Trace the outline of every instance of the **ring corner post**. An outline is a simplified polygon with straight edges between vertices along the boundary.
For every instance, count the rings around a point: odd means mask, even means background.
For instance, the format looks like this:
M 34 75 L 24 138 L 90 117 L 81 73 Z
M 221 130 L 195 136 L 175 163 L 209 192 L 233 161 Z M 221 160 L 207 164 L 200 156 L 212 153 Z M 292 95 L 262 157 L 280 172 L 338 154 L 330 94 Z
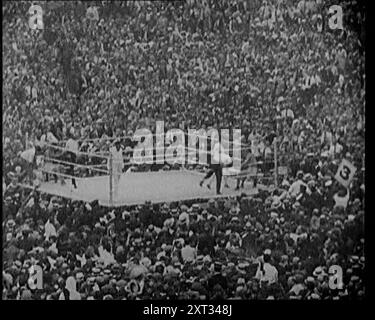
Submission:
M 112 171 L 113 162 L 112 155 L 110 152 L 109 161 L 109 196 L 110 206 L 113 206 L 113 181 L 112 177 L 113 177 L 112 173 L 113 169 Z
M 278 184 L 278 171 L 277 154 L 277 136 L 274 140 L 274 180 L 275 188 L 277 188 Z

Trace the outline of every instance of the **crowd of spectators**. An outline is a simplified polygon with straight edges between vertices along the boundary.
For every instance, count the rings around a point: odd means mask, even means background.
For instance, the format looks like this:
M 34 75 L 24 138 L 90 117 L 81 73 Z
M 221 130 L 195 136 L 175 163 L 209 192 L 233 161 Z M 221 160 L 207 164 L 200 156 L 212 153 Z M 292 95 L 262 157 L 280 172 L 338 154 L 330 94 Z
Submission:
M 3 7 L 3 287 L 3 299 L 172 299 L 183 298 L 288 299 L 361 298 L 364 294 L 364 121 L 365 93 L 364 52 L 364 10 L 359 1 L 342 1 L 345 30 L 330 30 L 328 23 L 330 1 L 300 0 L 188 1 L 81 2 L 42 2 L 44 30 L 32 30 L 28 25 L 30 2 L 4 2 Z M 96 151 L 108 148 L 105 138 L 130 136 L 137 128 L 149 128 L 154 133 L 156 120 L 163 120 L 166 128 L 240 128 L 254 155 L 262 155 L 271 135 L 278 138 L 280 164 L 288 164 L 288 172 L 279 189 L 250 198 L 244 195 L 234 199 L 212 200 L 207 203 L 175 203 L 159 205 L 149 204 L 112 210 L 95 203 L 84 203 L 24 190 L 17 185 L 17 178 L 23 170 L 18 154 L 27 148 L 26 140 L 43 147 L 43 143 L 61 143 L 72 137 L 83 140 L 96 139 L 87 148 Z M 333 177 L 342 158 L 348 159 L 358 170 L 349 189 L 343 188 Z M 28 268 L 37 262 L 43 269 L 43 290 L 28 283 Z M 342 266 L 344 286 L 338 290 L 330 285 L 332 265 Z
M 52 197 L 35 192 L 19 212 L 21 198 L 6 198 L 4 203 L 3 250 L 3 299 L 224 299 L 359 299 L 364 296 L 364 224 L 363 191 L 359 188 L 355 194 L 352 189 L 350 197 L 331 183 L 315 186 L 308 177 L 301 177 L 308 183 L 310 194 L 302 190 L 295 196 L 288 193 L 289 185 L 285 182 L 281 189 L 271 194 L 265 191 L 254 197 L 241 196 L 236 198 L 211 200 L 206 203 L 176 203 L 157 205 L 148 204 L 111 210 L 96 203 L 85 203 Z M 41 265 L 43 272 L 43 289 L 39 290 L 30 278 L 29 268 L 34 264 Z

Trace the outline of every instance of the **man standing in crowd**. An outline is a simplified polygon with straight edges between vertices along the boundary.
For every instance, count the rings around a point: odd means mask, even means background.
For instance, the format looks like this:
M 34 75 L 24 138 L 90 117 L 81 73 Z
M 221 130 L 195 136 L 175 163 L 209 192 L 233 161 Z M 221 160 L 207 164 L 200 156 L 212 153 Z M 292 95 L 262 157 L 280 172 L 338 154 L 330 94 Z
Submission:
M 29 180 L 29 183 L 32 183 L 33 173 L 33 167 L 36 151 L 36 149 L 33 145 L 31 148 L 24 151 L 20 154 L 20 157 L 24 160 L 26 172 L 26 180 Z
M 271 264 L 271 251 L 270 249 L 266 249 L 263 255 L 260 259 L 259 265 L 255 277 L 256 279 L 260 280 L 261 283 L 264 282 L 268 284 L 272 284 L 277 282 L 278 280 L 278 272 L 276 268 Z
M 227 292 L 228 287 L 228 283 L 227 279 L 222 273 L 222 267 L 221 263 L 215 261 L 214 266 L 214 274 L 208 281 L 208 287 L 210 294 L 211 298 L 213 298 L 215 293 L 216 290 L 217 292 L 217 286 L 220 286 L 220 290 L 221 288 L 225 295 L 226 290 Z M 224 298 L 226 297 L 222 297 L 220 298 Z
M 37 162 L 38 156 L 40 156 L 42 149 L 38 146 L 32 146 L 32 147 L 20 153 L 20 157 L 24 160 L 25 168 L 26 181 L 27 181 L 31 184 L 33 183 L 33 179 L 34 175 L 33 171 L 37 168 Z

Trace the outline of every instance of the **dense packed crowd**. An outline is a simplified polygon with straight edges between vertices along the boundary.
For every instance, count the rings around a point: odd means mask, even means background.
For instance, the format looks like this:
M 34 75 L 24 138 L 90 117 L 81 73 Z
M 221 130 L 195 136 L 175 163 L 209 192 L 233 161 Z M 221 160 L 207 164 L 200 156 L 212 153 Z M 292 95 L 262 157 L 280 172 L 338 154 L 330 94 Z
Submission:
M 60 2 L 42 3 L 44 30 L 30 30 L 28 23 L 30 2 L 4 2 L 3 7 L 3 261 L 3 299 L 175 299 L 180 298 L 293 299 L 359 298 L 364 295 L 364 113 L 365 96 L 364 49 L 364 10 L 359 1 L 342 1 L 345 30 L 330 30 L 327 22 L 329 1 L 254 1 L 189 1 L 182 2 Z M 166 128 L 239 128 L 254 155 L 262 157 L 272 137 L 277 136 L 280 164 L 288 164 L 288 174 L 274 193 L 262 192 L 257 196 L 196 203 L 149 204 L 112 210 L 101 206 L 63 199 L 21 189 L 16 183 L 24 169 L 18 153 L 26 148 L 26 139 L 43 148 L 45 143 L 62 143 L 71 137 L 84 140 L 93 139 L 90 144 L 80 146 L 92 151 L 107 150 L 107 138 L 129 136 L 138 128 L 149 128 L 154 132 L 156 120 L 164 120 Z M 349 189 L 343 188 L 333 177 L 342 158 L 348 159 L 358 170 Z M 28 283 L 28 268 L 36 262 L 43 267 L 43 290 Z M 342 266 L 344 286 L 338 290 L 330 286 L 332 264 Z M 97 9 L 86 10 L 95 4 Z

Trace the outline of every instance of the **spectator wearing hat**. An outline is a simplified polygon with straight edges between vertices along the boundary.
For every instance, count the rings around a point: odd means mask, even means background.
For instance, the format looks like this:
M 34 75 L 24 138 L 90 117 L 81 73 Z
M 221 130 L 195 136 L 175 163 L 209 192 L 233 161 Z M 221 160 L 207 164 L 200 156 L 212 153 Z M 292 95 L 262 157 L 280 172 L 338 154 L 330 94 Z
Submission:
M 76 287 L 76 280 L 74 279 L 75 278 L 71 276 L 67 278 L 66 282 L 65 287 L 59 297 L 59 300 L 81 300 L 81 297 L 79 293 L 77 292 Z
M 303 173 L 302 171 L 298 171 L 297 174 L 297 180 L 292 183 L 289 189 L 289 194 L 292 196 L 296 197 L 301 191 L 301 185 L 307 186 L 306 185 L 303 181 Z
M 215 248 L 214 250 L 215 244 L 215 239 L 213 235 L 213 231 L 215 231 L 210 228 L 210 223 L 206 223 L 205 222 L 203 231 L 201 234 L 198 238 L 198 252 L 205 254 L 208 254 L 212 256 L 215 254 Z
M 264 253 L 259 262 L 258 270 L 257 271 L 255 277 L 255 279 L 257 279 L 262 283 L 270 284 L 275 283 L 278 281 L 278 272 L 276 268 L 270 263 L 271 261 L 271 250 L 267 249 L 264 252 Z
M 185 245 L 181 250 L 181 256 L 184 262 L 194 262 L 197 256 L 196 249 L 191 246 L 189 241 L 187 240 L 185 241 Z
M 228 289 L 228 283 L 227 279 L 222 273 L 222 267 L 221 263 L 215 261 L 214 266 L 214 275 L 213 275 L 209 278 L 207 283 L 208 287 L 209 295 L 211 297 L 215 297 L 218 293 L 216 292 L 223 290 L 224 295 Z M 216 287 L 220 285 L 220 288 Z

